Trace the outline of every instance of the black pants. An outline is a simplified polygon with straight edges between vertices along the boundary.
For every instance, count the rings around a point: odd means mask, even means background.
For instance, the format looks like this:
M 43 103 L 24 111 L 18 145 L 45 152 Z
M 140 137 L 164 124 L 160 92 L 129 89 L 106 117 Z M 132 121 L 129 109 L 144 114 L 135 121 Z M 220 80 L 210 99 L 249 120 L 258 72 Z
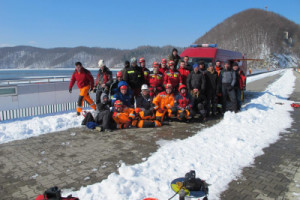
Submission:
M 109 110 L 104 110 L 106 111 L 100 111 L 95 118 L 96 123 L 97 123 L 105 129 L 111 129 L 111 122 L 112 118 L 111 113 Z
M 223 112 L 226 112 L 228 110 L 233 111 L 237 111 L 237 107 L 236 94 L 234 89 L 229 85 L 231 84 L 223 84 L 222 87 L 222 104 Z M 230 102 L 227 102 L 227 98 L 229 98 Z M 230 103 L 230 106 L 227 104 Z
M 205 103 L 195 103 L 190 112 L 191 116 L 194 117 L 198 112 L 201 116 L 202 117 L 206 117 L 206 110 L 205 106 L 206 107 Z
M 217 100 L 216 91 L 214 90 L 209 90 L 207 93 L 207 114 L 209 115 L 211 111 L 213 113 L 211 114 L 216 114 L 217 104 Z

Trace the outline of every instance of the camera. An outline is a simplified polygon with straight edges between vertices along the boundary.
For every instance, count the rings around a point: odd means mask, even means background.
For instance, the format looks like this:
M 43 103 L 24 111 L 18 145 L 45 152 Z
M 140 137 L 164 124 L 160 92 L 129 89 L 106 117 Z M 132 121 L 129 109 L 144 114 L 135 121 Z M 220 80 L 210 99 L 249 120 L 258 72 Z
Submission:
M 191 170 L 191 171 L 185 174 L 184 183 L 183 181 L 183 186 L 190 191 L 204 191 L 207 195 L 208 191 L 208 188 L 205 182 L 200 179 L 201 178 L 196 178 L 196 174 L 194 170 Z

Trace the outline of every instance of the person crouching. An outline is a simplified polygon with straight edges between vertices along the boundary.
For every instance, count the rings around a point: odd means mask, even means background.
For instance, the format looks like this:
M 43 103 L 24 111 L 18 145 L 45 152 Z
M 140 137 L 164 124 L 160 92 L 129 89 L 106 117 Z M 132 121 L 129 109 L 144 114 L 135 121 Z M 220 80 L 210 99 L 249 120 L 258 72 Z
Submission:
M 188 95 L 187 89 L 185 85 L 180 85 L 178 91 L 180 92 L 176 95 L 175 100 L 175 106 L 177 109 L 178 110 L 177 115 L 177 119 L 181 120 L 179 121 L 184 121 L 188 120 L 192 118 L 190 112 L 191 109 L 193 104 L 192 99 L 192 98 L 189 93 Z
M 134 125 L 132 125 L 132 124 L 135 118 L 135 112 L 133 108 L 130 108 L 124 105 L 123 106 L 123 102 L 119 100 L 116 100 L 114 103 L 114 107 L 113 120 L 116 122 L 117 126 L 118 129 L 122 129 L 129 128 Z

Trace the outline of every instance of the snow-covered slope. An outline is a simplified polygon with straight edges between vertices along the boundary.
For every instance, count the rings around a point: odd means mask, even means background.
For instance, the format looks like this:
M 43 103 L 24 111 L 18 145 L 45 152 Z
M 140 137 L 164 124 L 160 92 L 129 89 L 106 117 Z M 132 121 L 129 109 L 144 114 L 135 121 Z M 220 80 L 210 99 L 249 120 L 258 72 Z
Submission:
M 94 184 L 83 188 L 73 193 L 81 199 L 90 200 L 97 200 L 101 199 L 110 200 L 140 200 L 146 197 L 155 197 L 162 200 L 167 199 L 173 195 L 170 185 L 171 180 L 177 177 L 184 176 L 186 172 L 192 169 L 196 170 L 197 175 L 211 184 L 210 189 L 210 199 L 218 199 L 220 193 L 226 189 L 228 183 L 239 175 L 240 175 L 242 168 L 253 163 L 255 157 L 263 154 L 262 149 L 279 139 L 279 133 L 290 127 L 292 122 L 289 111 L 291 111 L 290 101 L 286 100 L 292 92 L 295 83 L 295 79 L 292 70 L 286 70 L 281 78 L 269 86 L 263 94 L 257 98 L 252 100 L 243 107 L 243 111 L 237 114 L 229 112 L 226 113 L 223 120 L 214 126 L 206 129 L 187 139 L 173 141 L 165 144 L 145 162 L 131 166 L 122 165 L 119 169 L 119 174 L 113 173 L 100 183 Z M 282 101 L 283 105 L 275 104 Z

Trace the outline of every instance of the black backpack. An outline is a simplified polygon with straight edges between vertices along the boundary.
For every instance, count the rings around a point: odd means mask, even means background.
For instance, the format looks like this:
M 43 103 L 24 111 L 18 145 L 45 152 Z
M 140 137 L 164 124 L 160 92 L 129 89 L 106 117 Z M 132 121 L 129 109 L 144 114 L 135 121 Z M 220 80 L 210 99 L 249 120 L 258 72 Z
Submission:
M 82 122 L 81 125 L 85 125 L 89 122 L 95 122 L 95 118 L 94 120 L 93 115 L 89 112 L 88 112 Z

